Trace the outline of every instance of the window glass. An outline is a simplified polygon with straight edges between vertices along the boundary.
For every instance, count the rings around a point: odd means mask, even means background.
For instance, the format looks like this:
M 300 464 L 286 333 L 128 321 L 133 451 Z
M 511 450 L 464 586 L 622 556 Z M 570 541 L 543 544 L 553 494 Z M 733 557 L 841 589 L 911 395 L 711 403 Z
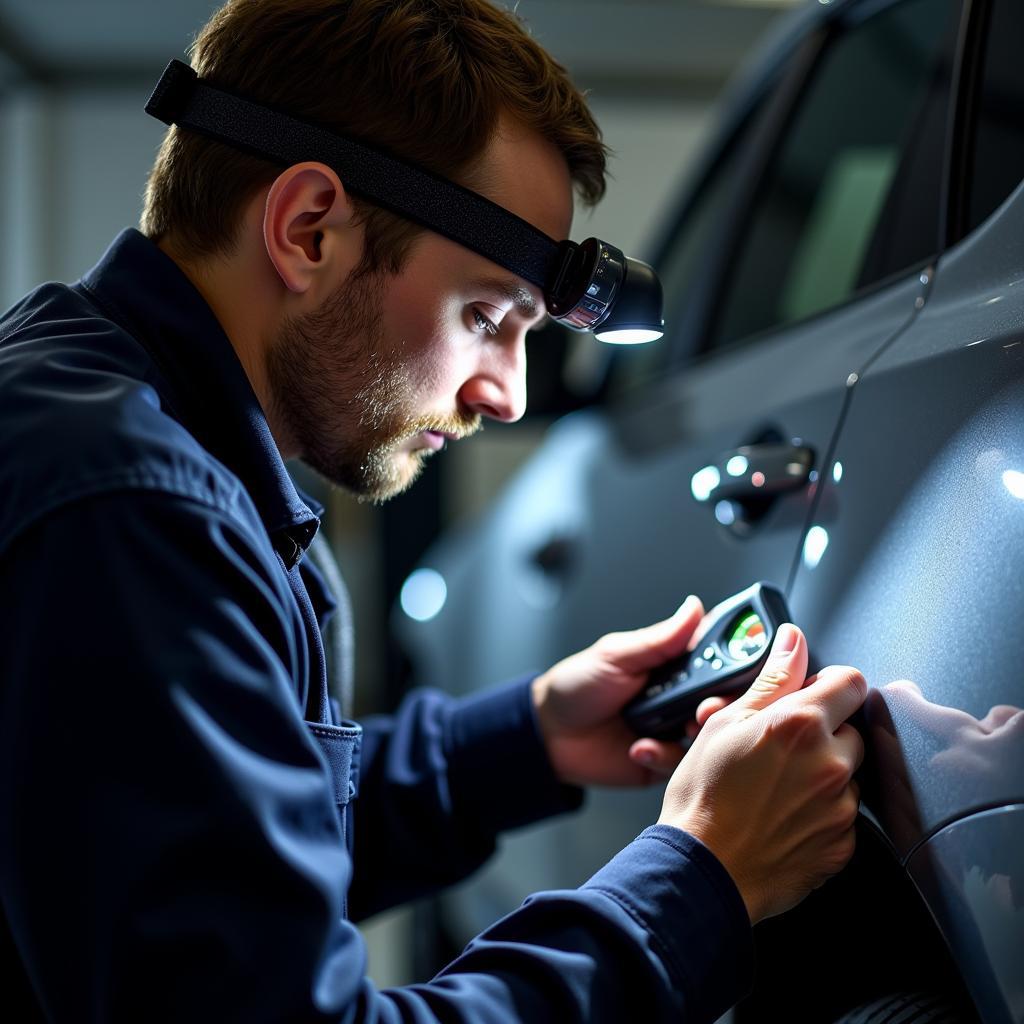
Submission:
M 973 146 L 973 155 L 969 180 L 968 230 L 972 230 L 992 213 L 1024 178 L 1024 65 L 1021 61 L 1021 52 L 1024 41 L 1024 3 L 1020 0 L 994 0 L 984 48 L 984 60 Z
M 763 179 L 725 289 L 712 345 L 721 345 L 774 326 L 801 319 L 846 300 L 859 289 L 929 257 L 937 248 L 943 158 L 959 0 L 904 0 L 854 24 L 840 26 L 826 46 Z
M 679 338 L 678 333 L 715 236 L 725 219 L 736 181 L 737 171 L 746 148 L 743 144 L 757 118 L 757 112 L 747 117 L 739 135 L 733 138 L 722 156 L 704 182 L 681 222 L 670 244 L 657 262 L 657 271 L 663 287 L 666 336 L 654 344 L 616 349 L 609 384 L 609 395 L 614 398 L 659 375 L 666 369 L 673 356 L 691 347 L 689 339 Z

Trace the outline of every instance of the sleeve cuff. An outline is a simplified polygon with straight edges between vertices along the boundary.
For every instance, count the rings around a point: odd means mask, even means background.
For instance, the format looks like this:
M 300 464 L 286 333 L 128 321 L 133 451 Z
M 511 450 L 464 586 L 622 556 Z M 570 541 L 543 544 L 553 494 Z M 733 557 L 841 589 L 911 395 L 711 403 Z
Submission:
M 532 675 L 459 700 L 450 721 L 448 736 L 448 756 L 453 803 L 461 814 L 472 815 L 480 826 L 495 832 L 522 826 L 549 816 L 577 809 L 584 802 L 581 788 L 560 783 L 553 771 L 536 718 L 531 689 Z
M 647 828 L 582 887 L 602 891 L 645 927 L 653 951 L 660 957 L 683 994 L 688 1020 L 715 1020 L 752 989 L 754 964 L 752 930 L 744 903 L 730 875 L 713 854 L 692 835 L 670 826 L 657 825 Z

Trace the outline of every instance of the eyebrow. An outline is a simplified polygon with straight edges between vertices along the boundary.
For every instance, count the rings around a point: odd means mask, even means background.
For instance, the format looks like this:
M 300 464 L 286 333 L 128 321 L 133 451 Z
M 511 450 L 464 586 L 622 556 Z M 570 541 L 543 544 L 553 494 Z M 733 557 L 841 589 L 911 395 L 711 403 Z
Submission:
M 512 303 L 518 312 L 526 318 L 540 320 L 543 315 L 542 310 L 530 292 L 515 281 L 510 279 L 486 277 L 475 282 L 475 287 L 488 289 L 500 295 Z

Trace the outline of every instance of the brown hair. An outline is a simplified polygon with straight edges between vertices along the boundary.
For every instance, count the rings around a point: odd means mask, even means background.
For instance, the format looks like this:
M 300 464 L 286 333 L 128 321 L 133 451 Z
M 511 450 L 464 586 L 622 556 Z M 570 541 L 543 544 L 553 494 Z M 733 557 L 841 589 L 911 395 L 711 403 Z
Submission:
M 473 165 L 486 146 L 503 111 L 551 142 L 564 156 L 579 194 L 591 206 L 604 195 L 606 150 L 584 100 L 563 69 L 530 36 L 517 16 L 484 0 L 229 0 L 208 22 L 192 47 L 193 67 L 212 84 L 349 134 L 473 188 Z M 243 208 L 257 189 L 274 181 L 280 167 L 174 126 L 168 130 L 147 183 L 141 228 L 153 240 L 169 236 L 183 255 L 199 257 L 233 252 Z M 366 202 L 356 202 L 367 235 L 363 269 L 397 270 L 419 227 Z

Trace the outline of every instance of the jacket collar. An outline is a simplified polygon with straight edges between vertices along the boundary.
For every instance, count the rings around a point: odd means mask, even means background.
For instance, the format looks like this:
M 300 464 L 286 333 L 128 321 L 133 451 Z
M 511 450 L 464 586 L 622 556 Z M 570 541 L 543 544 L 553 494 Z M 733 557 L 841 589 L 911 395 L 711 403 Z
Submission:
M 297 562 L 317 531 L 322 508 L 299 494 L 284 465 L 259 402 L 230 341 L 205 300 L 174 261 L 136 229 L 126 229 L 114 241 L 96 266 L 83 276 L 81 285 L 145 347 L 158 369 L 163 382 L 154 382 L 172 415 L 217 459 L 239 477 L 252 498 L 265 526 L 289 568 Z

